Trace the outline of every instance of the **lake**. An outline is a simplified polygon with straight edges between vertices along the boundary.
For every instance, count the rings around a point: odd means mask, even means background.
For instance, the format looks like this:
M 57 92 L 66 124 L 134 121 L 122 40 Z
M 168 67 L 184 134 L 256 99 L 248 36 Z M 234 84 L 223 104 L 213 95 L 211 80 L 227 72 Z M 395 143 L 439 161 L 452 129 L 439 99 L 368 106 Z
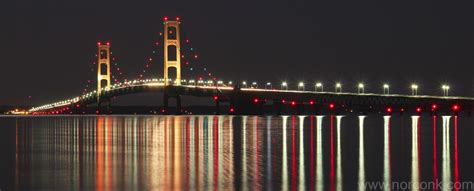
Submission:
M 467 116 L 424 116 L 395 115 L 391 116 L 375 115 L 360 116 L 356 115 L 337 116 L 333 115 L 303 116 L 180 116 L 92 116 L 81 116 L 0 117 L 1 171 L 0 190 L 290 190 L 429 190 L 473 189 L 474 175 L 474 119 Z

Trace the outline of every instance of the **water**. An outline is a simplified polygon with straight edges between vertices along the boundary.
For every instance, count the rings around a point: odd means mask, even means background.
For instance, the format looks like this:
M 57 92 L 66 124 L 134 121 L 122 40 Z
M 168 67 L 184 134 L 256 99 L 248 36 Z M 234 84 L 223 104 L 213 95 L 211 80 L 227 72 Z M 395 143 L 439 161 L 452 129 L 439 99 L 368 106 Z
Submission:
M 241 117 L 231 116 L 76 116 L 0 118 L 1 162 L 2 175 L 0 190 L 218 190 L 366 190 L 369 183 L 378 186 L 372 190 L 390 189 L 397 190 L 412 186 L 411 190 L 427 188 L 449 191 L 452 183 L 470 183 L 474 182 L 473 128 L 474 120 L 470 117 L 440 116 L 436 117 L 426 116 L 348 116 L 245 116 Z M 426 187 L 437 183 L 445 183 L 438 187 Z

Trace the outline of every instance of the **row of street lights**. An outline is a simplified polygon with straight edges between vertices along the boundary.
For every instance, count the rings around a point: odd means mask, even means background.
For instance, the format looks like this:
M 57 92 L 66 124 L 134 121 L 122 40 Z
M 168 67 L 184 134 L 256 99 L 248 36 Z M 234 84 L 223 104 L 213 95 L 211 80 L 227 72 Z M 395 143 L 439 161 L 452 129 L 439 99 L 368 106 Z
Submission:
M 319 82 L 315 84 L 315 91 L 318 92 L 324 92 L 324 88 L 323 83 Z M 448 85 L 442 85 L 443 95 L 445 97 L 449 96 L 449 92 L 450 86 Z M 383 84 L 383 95 L 389 95 L 390 93 L 390 88 L 389 84 Z M 418 95 L 418 85 L 416 84 L 412 84 L 411 87 L 413 97 Z M 365 86 L 363 83 L 359 83 L 357 87 L 358 89 L 358 93 L 360 94 L 364 94 L 365 92 Z M 342 93 L 342 84 L 340 83 L 336 83 L 335 86 L 334 92 L 337 93 Z M 303 91 L 305 90 L 305 86 L 304 82 L 299 82 L 298 85 L 298 91 Z M 288 83 L 286 82 L 282 82 L 281 85 L 281 90 L 288 90 Z
M 317 82 L 316 84 L 315 82 L 314 90 L 317 92 L 324 92 L 324 86 L 321 82 Z M 450 86 L 445 84 L 441 87 L 443 91 L 443 96 L 448 97 L 449 95 Z M 412 95 L 417 97 L 418 93 L 418 88 L 419 88 L 417 84 L 412 84 L 411 87 Z M 360 94 L 364 94 L 365 92 L 365 86 L 362 82 L 357 85 L 358 91 L 356 91 Z M 389 95 L 390 93 L 390 85 L 388 84 L 383 84 L 383 95 Z M 334 87 L 335 87 L 334 92 L 337 93 L 342 93 L 342 84 L 338 82 L 339 83 L 336 83 Z M 300 91 L 305 91 L 305 83 L 303 82 L 299 82 L 297 86 L 297 90 Z M 284 81 L 281 84 L 280 90 L 289 90 L 288 85 L 289 87 L 288 82 Z M 265 85 L 265 89 L 273 89 L 272 83 L 268 81 Z M 251 84 L 251 88 L 258 88 L 258 86 L 257 82 L 252 82 Z M 248 88 L 247 82 L 243 80 L 242 85 L 242 87 L 247 88 Z

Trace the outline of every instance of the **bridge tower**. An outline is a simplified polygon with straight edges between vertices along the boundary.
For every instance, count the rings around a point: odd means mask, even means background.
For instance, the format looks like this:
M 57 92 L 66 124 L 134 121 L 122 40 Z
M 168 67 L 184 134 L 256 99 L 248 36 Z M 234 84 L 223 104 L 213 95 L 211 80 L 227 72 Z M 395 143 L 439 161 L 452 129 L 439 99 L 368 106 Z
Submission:
M 176 68 L 176 78 L 174 83 L 177 85 L 181 85 L 181 64 L 180 59 L 181 61 L 180 48 L 180 27 L 179 29 L 180 22 L 178 17 L 175 21 L 170 21 L 166 16 L 164 19 L 164 81 L 165 85 L 170 85 L 169 80 L 169 68 Z M 173 82 L 170 84 L 173 85 Z
M 98 45 L 98 53 L 97 55 L 98 59 L 97 80 L 97 98 L 99 103 L 100 101 L 100 95 L 102 92 L 102 88 L 105 88 L 105 90 L 110 90 L 110 83 L 111 85 L 110 76 L 110 44 L 108 41 L 105 45 L 99 42 Z

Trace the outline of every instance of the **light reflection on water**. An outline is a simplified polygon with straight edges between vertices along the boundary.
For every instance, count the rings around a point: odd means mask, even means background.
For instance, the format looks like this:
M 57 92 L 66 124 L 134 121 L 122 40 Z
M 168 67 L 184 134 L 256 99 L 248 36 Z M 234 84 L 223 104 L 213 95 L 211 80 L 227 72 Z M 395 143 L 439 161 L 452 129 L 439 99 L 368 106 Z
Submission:
M 386 183 L 383 190 L 390 190 L 389 184 L 394 181 L 392 169 L 408 169 L 398 177 L 409 177 L 409 181 L 416 183 L 427 180 L 437 181 L 438 171 L 441 171 L 441 181 L 445 183 L 460 180 L 460 171 L 458 143 L 458 117 L 454 117 L 454 124 L 450 123 L 451 116 L 442 116 L 441 158 L 437 158 L 436 145 L 436 117 L 426 120 L 417 116 L 409 117 L 411 124 L 406 127 L 400 122 L 400 117 L 382 116 L 324 116 L 271 116 L 267 117 L 245 116 L 240 117 L 228 116 L 119 116 L 81 117 L 29 118 L 17 118 L 15 130 L 16 159 L 15 170 L 15 187 L 19 190 L 29 189 L 108 190 L 244 190 L 340 190 L 358 187 L 359 190 L 367 190 L 364 184 L 368 181 L 379 181 Z M 409 144 L 393 145 L 392 139 L 401 139 L 392 134 L 411 137 Z M 409 161 L 404 160 L 399 151 L 411 148 Z M 431 132 L 433 140 L 423 140 L 422 132 Z M 424 130 L 423 121 L 432 121 L 433 125 Z M 441 165 L 437 165 L 437 159 L 441 160 Z M 422 145 L 432 145 L 425 149 Z M 454 157 L 452 152 L 450 147 L 454 147 Z M 454 132 L 450 130 L 453 124 Z

